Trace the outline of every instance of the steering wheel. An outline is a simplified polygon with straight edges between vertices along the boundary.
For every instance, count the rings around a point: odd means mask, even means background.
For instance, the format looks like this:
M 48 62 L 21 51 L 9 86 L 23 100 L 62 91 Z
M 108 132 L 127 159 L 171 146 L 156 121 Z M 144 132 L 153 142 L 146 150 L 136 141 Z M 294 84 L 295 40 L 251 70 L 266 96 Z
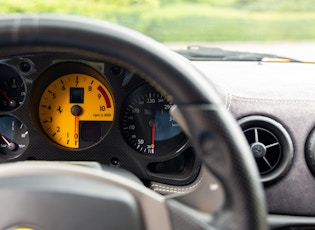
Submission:
M 151 39 L 127 28 L 101 21 L 77 17 L 37 15 L 12 15 L 0 19 L 0 56 L 24 54 L 66 48 L 75 53 L 97 54 L 112 62 L 136 72 L 177 105 L 181 125 L 185 126 L 198 156 L 202 161 L 206 169 L 216 176 L 224 188 L 225 200 L 221 209 L 213 214 L 202 213 L 173 199 L 162 196 L 141 185 L 136 181 L 110 171 L 103 171 L 80 166 L 72 166 L 47 162 L 37 164 L 26 162 L 4 164 L 0 166 L 0 195 L 1 199 L 0 212 L 0 229 L 16 229 L 20 228 L 39 229 L 178 229 L 227 229 L 258 230 L 267 229 L 264 196 L 255 163 L 246 141 L 240 129 L 230 113 L 225 108 L 208 79 L 191 65 L 188 61 Z

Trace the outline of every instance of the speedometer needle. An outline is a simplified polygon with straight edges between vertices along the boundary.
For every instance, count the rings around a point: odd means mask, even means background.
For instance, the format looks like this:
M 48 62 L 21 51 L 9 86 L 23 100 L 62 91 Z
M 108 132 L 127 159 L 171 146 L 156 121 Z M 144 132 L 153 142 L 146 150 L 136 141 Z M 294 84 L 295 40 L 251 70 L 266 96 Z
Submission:
M 156 128 L 155 122 L 152 122 L 151 133 L 151 148 L 152 154 L 154 154 L 155 144 L 155 126 Z

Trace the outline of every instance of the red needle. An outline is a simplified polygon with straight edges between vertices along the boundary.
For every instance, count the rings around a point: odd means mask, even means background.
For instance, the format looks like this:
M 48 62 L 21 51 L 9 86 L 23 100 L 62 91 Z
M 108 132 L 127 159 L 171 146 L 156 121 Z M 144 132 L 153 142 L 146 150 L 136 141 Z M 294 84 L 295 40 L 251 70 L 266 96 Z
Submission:
M 0 136 L 4 141 L 7 145 L 7 148 L 10 150 L 14 150 L 15 148 L 15 144 L 12 142 L 11 142 L 0 133 Z
M 10 103 L 12 101 L 11 98 L 9 98 L 6 93 L 6 92 L 0 89 L 0 94 L 1 92 L 2 96 L 4 96 L 6 100 Z
M 151 149 L 153 154 L 154 154 L 155 144 L 155 122 L 152 122 L 151 137 Z
M 1 133 L 0 136 L 0 137 L 3 139 L 8 146 L 10 143 Z

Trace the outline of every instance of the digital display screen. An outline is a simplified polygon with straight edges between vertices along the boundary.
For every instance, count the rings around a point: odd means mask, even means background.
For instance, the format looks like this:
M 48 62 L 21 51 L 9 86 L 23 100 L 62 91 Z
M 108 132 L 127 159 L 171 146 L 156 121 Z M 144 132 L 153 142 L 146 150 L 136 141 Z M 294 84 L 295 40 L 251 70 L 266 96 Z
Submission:
M 96 142 L 100 140 L 102 136 L 102 124 L 101 126 L 100 122 L 85 122 L 82 124 L 81 131 L 81 138 L 83 141 L 92 142 Z
M 70 103 L 84 103 L 84 88 L 70 88 Z

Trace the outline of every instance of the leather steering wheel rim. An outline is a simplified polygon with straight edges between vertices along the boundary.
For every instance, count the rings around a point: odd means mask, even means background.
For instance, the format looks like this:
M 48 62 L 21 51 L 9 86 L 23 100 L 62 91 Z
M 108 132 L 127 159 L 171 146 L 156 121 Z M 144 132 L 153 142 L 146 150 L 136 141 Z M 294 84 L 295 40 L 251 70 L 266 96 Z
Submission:
M 162 45 L 145 36 L 131 30 L 105 22 L 83 18 L 52 16 L 43 15 L 39 16 L 31 15 L 24 16 L 18 15 L 12 15 L 0 19 L 0 49 L 7 50 L 33 50 L 38 51 L 35 47 L 65 47 L 98 53 L 105 56 L 110 60 L 137 72 L 163 93 L 177 105 L 189 130 L 190 135 L 197 154 L 208 169 L 219 179 L 225 191 L 225 202 L 221 210 L 213 215 L 212 221 L 207 224 L 215 229 L 228 229 L 259 230 L 266 229 L 266 211 L 262 186 L 259 181 L 258 173 L 251 153 L 244 137 L 236 122 L 221 102 L 209 80 L 205 77 L 183 58 L 169 50 Z M 172 213 L 177 212 L 176 204 L 168 202 L 171 217 L 175 218 Z

